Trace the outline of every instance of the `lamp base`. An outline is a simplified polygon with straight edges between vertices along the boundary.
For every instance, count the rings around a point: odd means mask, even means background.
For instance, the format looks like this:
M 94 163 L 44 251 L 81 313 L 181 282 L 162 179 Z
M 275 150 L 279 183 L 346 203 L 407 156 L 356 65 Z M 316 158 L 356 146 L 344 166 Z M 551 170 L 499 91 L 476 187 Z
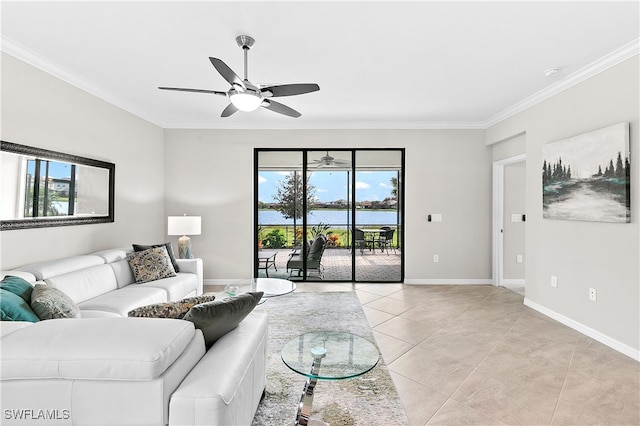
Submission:
M 178 239 L 178 257 L 182 259 L 190 259 L 193 257 L 191 253 L 191 244 L 190 239 L 188 236 L 184 235 Z

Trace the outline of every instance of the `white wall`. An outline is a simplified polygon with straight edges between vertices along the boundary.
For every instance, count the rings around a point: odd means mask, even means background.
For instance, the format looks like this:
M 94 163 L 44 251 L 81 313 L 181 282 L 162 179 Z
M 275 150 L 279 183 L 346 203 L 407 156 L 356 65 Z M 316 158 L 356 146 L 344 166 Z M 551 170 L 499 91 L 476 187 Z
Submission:
M 188 213 L 202 216 L 202 235 L 191 237 L 194 255 L 204 259 L 205 279 L 225 279 L 251 276 L 253 261 L 253 205 L 254 147 L 285 147 L 328 148 L 353 147 L 406 148 L 406 204 L 405 227 L 406 282 L 458 282 L 470 281 L 491 283 L 491 148 L 484 145 L 484 132 L 477 130 L 192 130 L 170 129 L 165 131 L 166 191 L 166 211 L 168 215 Z M 427 222 L 426 217 L 431 213 L 443 214 L 443 223 Z M 440 254 L 440 263 L 432 263 L 432 254 Z
M 526 304 L 584 330 L 626 353 L 637 357 L 640 346 L 640 202 L 639 166 L 631 159 L 631 224 L 622 224 L 548 220 L 542 219 L 542 199 L 541 180 L 542 160 L 541 149 L 544 144 L 625 121 L 630 122 L 630 146 L 632 154 L 640 152 L 639 133 L 640 127 L 639 72 L 637 55 L 487 130 L 487 143 L 505 140 L 510 136 L 526 132 L 526 205 L 527 211 L 526 234 Z M 594 303 L 588 300 L 588 288 L 597 288 L 598 301 Z M 558 288 L 550 287 L 550 275 L 558 276 Z
M 164 161 L 163 134 L 160 128 L 130 114 L 31 66 L 2 53 L 1 138 L 7 141 L 116 163 L 115 223 L 4 231 L 0 232 L 0 267 L 4 269 L 14 268 L 30 262 L 139 243 L 159 242 L 165 236 L 164 193 Z

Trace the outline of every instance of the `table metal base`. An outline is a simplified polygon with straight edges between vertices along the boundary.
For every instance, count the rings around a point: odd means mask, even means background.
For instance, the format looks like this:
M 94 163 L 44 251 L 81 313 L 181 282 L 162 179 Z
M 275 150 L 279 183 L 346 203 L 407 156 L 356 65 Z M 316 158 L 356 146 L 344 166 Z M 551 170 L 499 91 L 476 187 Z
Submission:
M 318 347 L 311 350 L 314 359 L 311 370 L 311 374 L 313 377 L 309 377 L 306 382 L 299 402 L 295 426 L 308 426 L 314 424 L 323 424 L 328 426 L 327 423 L 315 421 L 310 422 L 311 411 L 315 387 L 318 381 L 315 377 L 318 375 L 321 365 L 321 361 L 326 355 L 326 349 L 322 347 Z

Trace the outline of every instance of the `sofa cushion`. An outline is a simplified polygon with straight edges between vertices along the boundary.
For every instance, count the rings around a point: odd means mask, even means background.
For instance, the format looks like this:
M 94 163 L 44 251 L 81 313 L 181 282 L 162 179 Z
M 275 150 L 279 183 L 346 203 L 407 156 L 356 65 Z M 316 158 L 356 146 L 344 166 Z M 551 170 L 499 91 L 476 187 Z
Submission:
M 101 257 L 92 255 L 82 255 L 50 260 L 29 264 L 17 269 L 31 273 L 39 280 L 44 280 L 50 277 L 56 276 L 64 274 L 93 266 L 100 265 L 105 263 Z
M 108 249 L 92 253 L 90 254 L 92 255 L 101 257 L 105 263 L 110 263 L 115 262 L 121 260 L 126 260 L 127 256 L 131 251 L 130 249 Z
M 206 348 L 209 348 L 221 337 L 236 327 L 254 308 L 262 298 L 263 292 L 249 292 L 230 298 L 226 298 L 222 300 L 199 304 L 191 308 L 183 319 L 194 323 L 195 327 L 201 329 L 204 335 Z
M 156 280 L 136 285 L 140 287 L 148 287 L 159 288 L 166 292 L 167 301 L 177 301 L 186 296 L 193 294 L 193 295 L 197 294 L 198 281 L 196 275 L 189 273 L 179 273 L 173 277 Z
M 3 278 L 7 276 L 14 276 L 19 277 L 32 284 L 36 282 L 37 280 L 35 276 L 31 273 L 24 271 L 14 270 L 11 270 L 7 271 L 0 271 L 0 277 Z
M 40 319 L 27 302 L 21 297 L 5 289 L 0 289 L 0 317 L 1 321 L 19 321 L 38 322 Z
M 114 273 L 112 269 L 109 265 L 103 264 L 44 279 L 46 283 L 51 286 L 59 289 L 69 296 L 74 302 L 80 303 L 111 291 L 117 289 L 117 285 Z
M 81 311 L 102 311 L 111 313 L 115 313 L 121 316 L 127 316 L 129 311 L 144 305 L 167 302 L 166 293 L 161 289 L 150 287 L 141 287 L 136 285 L 132 285 L 106 293 L 78 304 Z
M 137 283 L 143 283 L 151 281 L 175 276 L 176 274 L 167 251 L 166 247 L 163 246 L 132 253 L 128 257 L 128 261 L 130 265 Z
M 148 318 L 93 318 L 82 320 L 63 319 L 39 322 L 5 336 L 2 340 L 2 379 L 53 378 L 95 380 L 149 380 L 160 376 L 183 352 L 194 336 L 195 330 L 192 324 L 186 321 Z
M 6 275 L 0 283 L 0 288 L 8 291 L 22 298 L 25 302 L 30 303 L 31 299 L 31 294 L 33 290 L 33 286 L 28 282 L 22 278 L 15 276 Z
M 70 297 L 60 290 L 44 284 L 36 284 L 31 295 L 31 306 L 33 310 L 41 320 L 64 318 L 80 318 L 80 311 L 78 307 Z
M 127 259 L 109 263 L 109 265 L 112 269 L 116 279 L 117 287 L 120 288 L 124 287 L 133 283 L 135 283 L 135 278 L 132 270 Z
M 171 242 L 166 242 L 166 243 L 146 245 L 137 244 L 133 244 L 132 246 L 135 252 L 143 251 L 152 248 L 165 247 L 170 258 L 173 266 L 176 273 L 180 271 L 179 265 L 176 260 L 171 244 Z
M 134 309 L 127 314 L 131 317 L 169 318 L 178 319 L 182 319 L 187 312 L 195 305 L 208 302 L 215 300 L 215 295 L 211 294 L 205 294 L 200 296 L 186 298 L 179 301 L 155 304 L 149 305 Z

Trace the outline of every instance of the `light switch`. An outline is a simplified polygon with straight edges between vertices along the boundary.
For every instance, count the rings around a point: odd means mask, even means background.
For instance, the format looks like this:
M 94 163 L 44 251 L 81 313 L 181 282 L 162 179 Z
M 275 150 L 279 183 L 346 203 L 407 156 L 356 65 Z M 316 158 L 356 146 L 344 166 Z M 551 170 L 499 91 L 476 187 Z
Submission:
M 433 222 L 442 222 L 443 218 L 442 219 L 442 214 L 432 214 L 431 217 Z
M 522 222 L 523 220 L 523 215 L 521 214 L 511 214 L 511 222 Z

